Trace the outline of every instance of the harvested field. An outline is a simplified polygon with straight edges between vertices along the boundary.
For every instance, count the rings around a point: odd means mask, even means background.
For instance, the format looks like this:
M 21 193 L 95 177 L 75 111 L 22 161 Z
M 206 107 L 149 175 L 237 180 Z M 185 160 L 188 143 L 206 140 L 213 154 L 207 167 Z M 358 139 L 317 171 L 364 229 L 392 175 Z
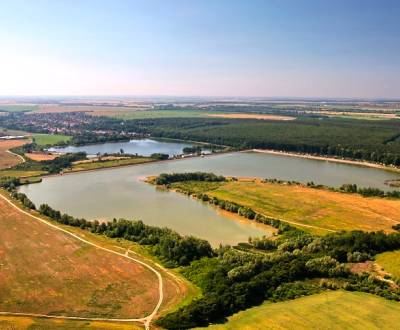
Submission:
M 39 318 L 26 317 L 4 316 L 0 316 L 0 330 L 51 330 L 55 329 L 60 330 L 131 330 L 143 330 L 143 326 L 130 323 L 119 323 L 92 321 L 59 320 Z
M 397 329 L 400 322 L 400 303 L 369 294 L 355 292 L 335 291 L 330 291 L 289 301 L 274 303 L 265 303 L 260 306 L 249 309 L 238 313 L 228 318 L 228 322 L 224 324 L 211 326 L 206 329 L 213 330 L 231 330 L 238 329 L 245 330 L 272 329 L 276 330 L 291 329 L 358 329 L 362 330 L 369 329 Z
M 91 317 L 122 318 L 137 318 L 145 316 L 152 312 L 158 300 L 158 281 L 156 275 L 148 269 L 137 263 L 86 244 L 60 231 L 54 229 L 18 211 L 1 198 L 0 201 L 0 311 Z
M 388 232 L 393 232 L 392 226 L 400 222 L 400 200 L 393 200 L 381 198 L 366 198 L 356 194 L 349 194 L 320 189 L 311 188 L 299 185 L 293 185 L 274 183 L 265 183 L 258 179 L 239 179 L 239 181 L 232 181 L 225 183 L 221 183 L 209 190 L 203 186 L 208 183 L 197 182 L 183 183 L 171 184 L 172 188 L 202 192 L 220 199 L 227 200 L 249 207 L 259 213 L 291 222 L 306 230 L 320 234 L 325 234 L 331 231 L 346 230 L 356 230 L 373 231 L 382 230 Z
M 53 160 L 59 156 L 57 155 L 45 153 L 25 153 L 25 156 L 32 160 L 37 161 L 42 161 Z
M 21 158 L 7 151 L 9 150 L 9 149 L 21 146 L 29 142 L 29 140 L 25 139 L 21 139 L 23 140 L 0 140 L 0 169 L 3 169 L 11 167 L 18 164 L 22 162 Z
M 221 118 L 242 119 L 251 119 L 268 120 L 287 121 L 296 119 L 295 117 L 287 116 L 283 116 L 268 114 L 242 114 L 238 113 L 236 114 L 209 114 L 206 116 L 213 117 Z

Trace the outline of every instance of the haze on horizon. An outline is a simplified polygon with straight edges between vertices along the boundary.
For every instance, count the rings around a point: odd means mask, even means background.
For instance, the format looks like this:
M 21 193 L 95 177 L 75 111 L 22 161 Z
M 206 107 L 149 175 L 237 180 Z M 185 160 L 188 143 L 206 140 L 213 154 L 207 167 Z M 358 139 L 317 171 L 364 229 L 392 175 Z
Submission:
M 252 1 L 205 0 L 201 1 L 158 0 L 68 1 L 64 0 L 12 1 L 0 0 L 0 95 L 147 95 L 280 97 L 400 98 L 400 28 L 398 21 L 400 2 L 393 0 L 374 1 L 348 0 L 326 1 L 313 0 L 293 1 L 284 0 Z

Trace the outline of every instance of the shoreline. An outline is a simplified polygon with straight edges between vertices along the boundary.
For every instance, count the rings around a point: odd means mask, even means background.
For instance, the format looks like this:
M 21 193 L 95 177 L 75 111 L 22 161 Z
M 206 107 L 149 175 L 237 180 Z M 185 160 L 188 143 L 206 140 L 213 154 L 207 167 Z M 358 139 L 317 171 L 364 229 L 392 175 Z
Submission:
M 245 150 L 240 152 L 251 152 L 271 154 L 292 157 L 296 157 L 300 158 L 316 160 L 333 162 L 358 166 L 373 168 L 380 169 L 392 172 L 400 173 L 400 168 L 388 166 L 380 164 L 364 161 L 360 161 L 347 159 L 343 159 L 331 157 L 319 156 L 308 154 L 304 154 L 292 152 L 280 151 L 269 149 L 251 149 Z
M 230 154 L 239 152 L 237 151 L 228 151 L 226 152 L 221 152 L 208 154 L 201 156 L 193 156 L 181 158 L 175 158 L 164 160 L 157 160 L 146 162 L 134 164 L 128 164 L 116 165 L 108 167 L 91 169 L 87 169 L 76 171 L 62 172 L 64 173 L 47 174 L 41 175 L 41 178 L 45 178 L 61 176 L 78 174 L 82 173 L 86 173 L 96 171 L 110 170 L 118 168 L 138 166 L 141 165 L 147 165 L 159 163 L 164 163 L 168 162 L 179 161 L 188 159 L 199 158 L 213 157 L 214 156 Z

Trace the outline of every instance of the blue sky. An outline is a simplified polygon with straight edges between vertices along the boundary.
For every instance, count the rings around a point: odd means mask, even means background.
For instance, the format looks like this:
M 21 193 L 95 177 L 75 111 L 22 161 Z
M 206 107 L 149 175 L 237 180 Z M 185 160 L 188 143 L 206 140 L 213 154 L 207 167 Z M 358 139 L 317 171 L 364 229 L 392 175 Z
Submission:
M 42 0 L 20 1 L 0 0 L 0 95 L 148 95 L 203 96 L 263 96 L 400 98 L 400 2 L 388 0 L 326 0 L 229 0 L 159 0 L 114 0 L 104 1 L 74 0 L 64 1 Z

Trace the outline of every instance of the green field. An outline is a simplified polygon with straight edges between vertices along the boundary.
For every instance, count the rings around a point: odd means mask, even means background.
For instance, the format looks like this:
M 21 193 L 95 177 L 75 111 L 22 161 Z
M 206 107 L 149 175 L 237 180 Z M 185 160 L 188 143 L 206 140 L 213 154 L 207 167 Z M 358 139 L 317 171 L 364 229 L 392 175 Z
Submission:
M 335 291 L 331 291 L 290 301 L 275 303 L 265 303 L 260 306 L 249 309 L 238 313 L 228 318 L 228 322 L 224 324 L 211 326 L 206 329 L 212 330 L 230 330 L 239 329 L 243 330 L 268 329 L 346 329 L 399 329 L 400 319 L 400 303 L 387 300 L 373 295 L 353 292 Z
M 37 177 L 39 176 L 48 173 L 45 171 L 32 171 L 14 170 L 4 170 L 0 171 L 0 177 L 4 177 L 8 176 L 9 177 L 25 178 L 32 177 Z
M 182 118 L 203 117 L 207 117 L 208 114 L 217 112 L 212 112 L 193 110 L 147 110 L 129 111 L 125 111 L 115 112 L 110 112 L 109 116 L 117 118 L 129 120 L 130 119 L 142 119 L 165 118 Z
M 113 160 L 91 162 L 74 164 L 71 170 L 72 172 L 90 170 L 122 166 L 139 164 L 153 161 L 155 160 L 151 158 L 139 157 L 133 157 L 133 158 Z
M 393 251 L 391 252 L 387 252 L 377 255 L 376 258 L 377 263 L 387 272 L 393 275 L 396 279 L 400 280 L 400 251 Z
M 72 137 L 70 136 L 63 135 L 43 134 L 33 134 L 32 136 L 35 142 L 40 146 L 52 145 L 57 144 L 61 142 L 66 142 L 70 141 Z
M 26 112 L 33 111 L 38 109 L 38 105 L 0 105 L 0 111 L 11 112 Z
M 379 230 L 392 231 L 392 225 L 400 220 L 400 201 L 381 198 L 366 198 L 356 194 L 349 194 L 320 189 L 311 188 L 299 185 L 292 185 L 264 182 L 257 179 L 239 179 L 238 181 L 218 182 L 181 182 L 171 184 L 171 188 L 193 193 L 207 193 L 208 195 L 249 207 L 258 213 L 283 220 L 293 224 L 304 230 L 317 234 L 325 234 L 332 231 L 345 230 L 355 230 L 374 231 Z

